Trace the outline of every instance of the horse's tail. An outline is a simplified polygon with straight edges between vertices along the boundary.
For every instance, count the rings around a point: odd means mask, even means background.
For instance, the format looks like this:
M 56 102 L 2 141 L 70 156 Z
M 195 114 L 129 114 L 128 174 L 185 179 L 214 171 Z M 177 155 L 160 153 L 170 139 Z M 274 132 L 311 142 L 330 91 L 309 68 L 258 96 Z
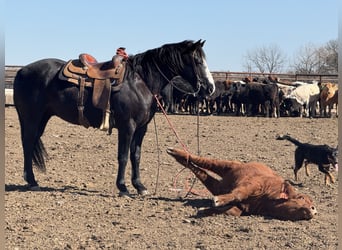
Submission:
M 46 169 L 45 162 L 44 158 L 48 157 L 48 155 L 45 148 L 43 143 L 40 138 L 39 138 L 35 144 L 33 152 L 33 162 L 37 167 L 39 170 L 45 172 Z
M 34 145 L 32 157 L 33 162 L 37 168 L 41 171 L 45 172 L 46 169 L 44 157 L 48 158 L 48 155 L 43 143 L 40 138 L 37 138 L 34 143 Z M 20 105 L 15 105 L 15 107 L 17 111 L 18 116 L 21 128 L 22 128 L 22 134 L 23 132 L 24 122 L 24 118 L 22 117 L 22 113 L 20 108 Z M 14 98 L 14 102 L 16 103 L 17 98 Z
M 297 146 L 303 145 L 302 144 L 302 143 L 288 135 L 285 135 L 281 136 L 283 135 L 278 135 L 276 139 L 279 140 L 287 140 L 291 142 Z
M 46 169 L 44 157 L 47 157 L 48 155 L 42 142 L 40 138 L 44 127 L 42 124 L 39 125 L 40 129 L 37 128 L 38 131 L 34 132 L 27 129 L 28 125 L 26 124 L 32 122 L 30 119 L 31 112 L 33 112 L 31 100 L 30 101 L 28 97 L 35 91 L 32 89 L 28 89 L 29 80 L 33 79 L 32 73 L 30 68 L 26 66 L 18 70 L 13 82 L 14 95 L 13 97 L 14 103 L 18 116 L 20 124 L 22 136 L 22 140 L 24 140 L 24 134 L 29 133 L 37 133 L 36 137 L 33 142 L 33 147 L 32 160 L 35 166 L 41 171 L 45 171 Z

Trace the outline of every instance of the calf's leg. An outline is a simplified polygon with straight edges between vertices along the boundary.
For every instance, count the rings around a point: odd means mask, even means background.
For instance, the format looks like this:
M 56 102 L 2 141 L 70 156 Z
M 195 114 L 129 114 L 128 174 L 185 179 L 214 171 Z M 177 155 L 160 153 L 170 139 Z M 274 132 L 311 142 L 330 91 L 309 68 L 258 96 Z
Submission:
M 242 201 L 246 199 L 252 195 L 254 191 L 258 189 L 257 184 L 254 184 L 249 182 L 249 183 L 242 184 L 237 187 L 234 189 L 229 193 L 214 196 L 213 201 L 214 208 L 215 207 L 217 207 L 227 205 L 233 205 Z
M 167 148 L 167 153 L 174 157 L 179 163 L 188 168 L 191 162 L 193 166 L 194 166 L 211 171 L 216 174 L 222 177 L 226 174 L 227 174 L 227 170 L 228 170 L 233 167 L 234 164 L 239 164 L 239 162 L 233 161 L 226 161 L 213 159 L 209 159 L 204 157 L 193 155 L 183 150 L 174 148 Z
M 199 211 L 199 215 L 210 216 L 224 213 L 225 214 L 233 216 L 241 216 L 241 215 L 243 211 L 239 208 L 236 206 L 228 206 L 228 209 L 225 205 L 224 207 L 213 207 L 202 210 Z

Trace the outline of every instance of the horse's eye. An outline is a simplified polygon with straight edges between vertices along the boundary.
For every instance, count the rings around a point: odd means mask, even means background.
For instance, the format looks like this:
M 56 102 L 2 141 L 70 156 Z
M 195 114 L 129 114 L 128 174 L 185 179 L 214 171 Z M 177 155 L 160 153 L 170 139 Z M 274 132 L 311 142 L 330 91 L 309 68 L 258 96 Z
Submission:
M 194 60 L 197 65 L 202 64 L 202 62 L 201 58 L 200 58 L 196 56 L 195 55 Z

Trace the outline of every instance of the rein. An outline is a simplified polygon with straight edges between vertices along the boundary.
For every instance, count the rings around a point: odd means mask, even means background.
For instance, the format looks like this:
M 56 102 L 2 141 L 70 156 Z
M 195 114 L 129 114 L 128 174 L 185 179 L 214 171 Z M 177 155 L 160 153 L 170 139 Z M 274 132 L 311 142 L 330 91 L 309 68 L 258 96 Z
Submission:
M 194 57 L 192 61 L 193 67 L 195 71 L 197 82 L 197 90 L 193 92 L 188 92 L 182 89 L 174 84 L 172 79 L 176 77 L 176 76 L 180 76 L 175 72 L 173 72 L 177 75 L 170 80 L 162 71 L 158 65 L 155 61 L 154 59 L 153 62 L 155 66 L 159 72 L 163 77 L 166 80 L 174 87 L 181 92 L 185 94 L 195 95 L 196 97 L 199 92 L 201 88 L 201 81 L 199 81 L 200 77 L 199 79 L 198 73 L 195 66 Z

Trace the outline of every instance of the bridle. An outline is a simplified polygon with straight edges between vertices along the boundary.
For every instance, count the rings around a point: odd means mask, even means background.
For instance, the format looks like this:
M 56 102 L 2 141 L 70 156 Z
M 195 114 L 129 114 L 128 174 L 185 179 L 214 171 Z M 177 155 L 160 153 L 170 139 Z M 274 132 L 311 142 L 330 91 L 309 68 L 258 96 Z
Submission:
M 152 61 L 159 72 L 163 77 L 166 80 L 175 88 L 181 92 L 185 94 L 194 95 L 192 96 L 197 96 L 203 84 L 203 80 L 201 79 L 199 75 L 200 75 L 195 63 L 194 54 L 196 52 L 193 52 L 192 57 L 192 65 L 195 72 L 196 79 L 197 85 L 197 89 L 193 92 L 189 92 L 181 88 L 174 83 L 174 79 L 177 77 L 182 77 L 175 72 L 173 73 L 177 74 L 170 80 L 162 71 L 159 67 L 155 60 Z

